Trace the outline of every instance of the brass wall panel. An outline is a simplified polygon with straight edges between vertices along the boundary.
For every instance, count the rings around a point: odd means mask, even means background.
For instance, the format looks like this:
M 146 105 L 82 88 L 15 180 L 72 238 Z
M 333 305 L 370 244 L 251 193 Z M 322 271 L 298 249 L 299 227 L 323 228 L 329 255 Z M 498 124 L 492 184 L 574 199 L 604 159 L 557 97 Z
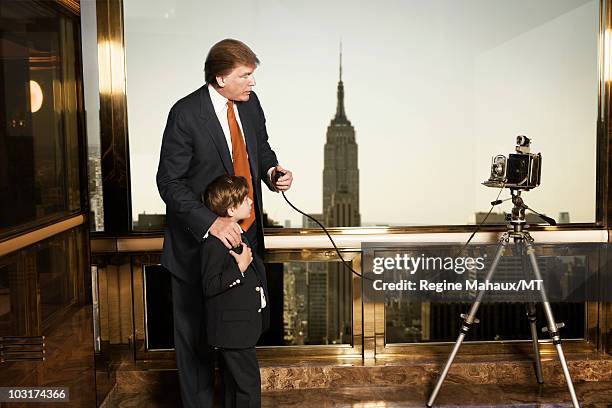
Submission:
M 600 308 L 602 307 L 603 303 L 593 302 L 587 302 L 585 306 L 586 308 L 586 313 L 587 317 L 586 322 L 587 327 L 586 330 L 586 338 L 591 339 L 591 343 L 599 350 L 603 350 L 602 347 L 602 334 L 600 330 L 599 322 L 601 318 L 601 312 Z
M 258 347 L 258 354 L 260 358 L 273 360 L 303 358 L 327 358 L 354 359 L 361 360 L 363 351 L 363 336 L 361 286 L 361 279 L 353 274 L 352 279 L 353 290 L 352 307 L 352 344 L 332 345 Z M 141 360 L 156 360 L 173 359 L 173 353 L 162 351 L 147 351 L 145 345 L 146 325 L 143 265 L 159 264 L 159 254 L 145 254 L 131 256 L 132 270 L 131 284 L 133 289 L 134 348 L 136 359 Z M 275 263 L 294 261 L 335 261 L 339 259 L 329 251 L 306 251 L 294 250 L 269 253 L 266 261 Z M 101 325 L 103 333 L 108 330 L 112 344 L 117 340 L 117 332 L 124 330 L 119 328 L 121 321 L 116 315 L 119 310 L 120 299 L 127 297 L 127 293 L 122 295 L 112 290 L 108 290 L 108 306 L 111 310 L 107 328 Z M 359 274 L 361 269 L 360 254 L 347 252 L 342 255 Z M 127 276 L 127 272 L 122 272 L 106 278 L 109 288 L 124 284 L 117 282 L 120 276 Z M 104 289 L 102 274 L 99 272 L 100 297 Z M 125 336 L 120 340 L 125 344 Z
M 353 345 L 260 347 L 257 352 L 262 359 L 313 358 L 363 358 L 365 364 L 372 364 L 376 361 L 392 358 L 403 358 L 407 356 L 438 356 L 447 354 L 450 349 L 451 343 L 386 344 L 385 335 L 385 303 L 364 303 L 361 294 L 361 279 L 353 274 L 353 297 L 352 301 Z M 101 320 L 101 331 L 112 344 L 129 344 L 133 338 L 137 359 L 165 359 L 172 358 L 172 353 L 158 351 L 148 352 L 145 347 L 146 322 L 144 316 L 144 297 L 143 264 L 159 264 L 159 253 L 148 253 L 140 255 L 123 253 L 121 266 L 108 265 L 100 270 L 99 284 L 101 300 L 106 289 L 107 327 Z M 586 341 L 568 341 L 568 351 L 586 352 L 595 350 L 600 343 L 609 329 L 602 327 L 607 321 L 604 306 L 597 303 L 588 303 L 587 308 L 587 321 Z M 338 261 L 337 255 L 332 251 L 324 249 L 318 250 L 269 250 L 266 255 L 266 262 L 277 263 L 295 261 Z M 519 342 L 467 342 L 461 352 L 467 354 L 479 354 L 483 352 L 498 354 L 514 353 L 518 350 L 530 351 L 528 341 Z M 353 252 L 342 253 L 352 264 L 354 269 L 361 272 L 361 254 Z M 545 339 L 542 348 L 544 354 L 550 351 L 550 346 Z M 101 318 L 104 317 L 105 305 L 101 302 Z M 132 272 L 130 276 L 128 258 L 132 261 Z M 148 246 L 144 243 L 133 247 L 141 249 Z M 103 275 L 104 269 L 110 274 L 104 279 Z M 115 257 L 109 254 L 97 256 Z M 137 241 L 146 241 L 140 237 Z M 128 289 L 133 287 L 133 293 Z M 132 318 L 134 323 L 131 328 Z
M 120 266 L 116 265 L 109 265 L 106 267 L 107 273 L 108 307 L 108 338 L 110 344 L 121 344 L 121 313 L 125 312 L 121 310 L 120 287 Z
M 338 247 L 344 251 L 360 251 L 362 242 L 465 242 L 471 233 L 463 232 L 415 233 L 398 232 L 393 234 L 386 235 L 381 231 L 374 231 L 369 235 L 341 234 L 333 237 Z M 279 254 L 300 251 L 311 252 L 323 260 L 336 256 L 332 245 L 324 233 L 313 231 L 309 236 L 301 233 L 280 235 L 266 235 L 266 249 Z M 163 247 L 163 234 L 148 234 L 143 236 L 93 237 L 91 243 L 92 253 L 105 253 L 118 252 L 123 253 L 146 252 L 161 252 Z M 569 229 L 548 230 L 530 234 L 539 242 L 607 242 L 609 238 L 608 230 L 601 228 L 586 229 L 582 227 Z M 501 232 L 478 233 L 472 241 L 480 243 L 497 243 Z
M 36 230 L 4 241 L 0 242 L 0 257 L 11 253 L 32 245 L 73 228 L 74 228 L 85 223 L 85 215 L 78 215 L 73 217 Z
M 100 337 L 102 343 L 106 342 L 110 344 L 129 344 L 133 338 L 132 295 L 131 267 L 129 261 L 129 257 L 121 257 L 120 259 L 114 258 L 114 263 L 108 263 L 104 265 L 98 264 L 99 312 L 99 319 Z
M 99 311 L 99 334 L 101 342 L 109 342 L 109 330 L 110 332 L 109 323 L 109 303 L 110 305 L 109 297 L 107 273 L 107 268 L 104 266 L 97 266 L 98 276 L 98 281 L 97 279 L 98 287 Z
M 132 303 L 132 275 L 130 262 L 121 264 L 118 271 L 119 273 L 118 279 L 119 287 L 119 313 L 120 325 L 119 342 L 123 344 L 130 344 L 133 339 L 133 326 Z
M 163 237 L 139 238 L 133 237 L 135 238 L 129 237 L 131 238 L 121 238 L 117 240 L 117 250 L 120 252 L 154 252 L 161 251 L 163 247 Z
M 57 3 L 66 9 L 73 13 L 77 15 L 80 15 L 80 0 L 56 0 Z M 87 1 L 95 1 L 93 0 L 84 0 Z
M 601 330 L 602 334 L 602 339 L 603 347 L 607 354 L 612 354 L 612 302 L 606 302 L 602 304 L 602 320 L 603 322 Z
M 96 7 L 98 38 L 98 51 L 100 106 L 100 127 L 101 161 L 104 209 L 104 232 L 115 236 L 129 234 L 131 230 L 130 179 L 127 122 L 126 81 L 125 52 L 123 33 L 123 0 L 96 0 Z
M 133 278 L 132 282 L 133 288 L 134 330 L 134 345 L 136 351 L 144 351 L 145 342 L 144 341 L 146 332 L 145 331 L 145 301 L 144 297 L 145 293 L 144 288 L 144 265 L 139 259 L 135 259 L 132 263 Z
M 597 189 L 597 216 L 602 218 L 603 224 L 609 232 L 612 228 L 612 190 L 610 186 L 612 179 L 612 163 L 611 159 L 612 137 L 612 128 L 611 124 L 612 114 L 612 37 L 612 0 L 600 0 L 600 9 L 599 52 L 600 57 L 598 62 L 599 84 L 599 93 L 598 97 L 599 107 L 597 158 L 597 171 L 596 175 Z M 612 302 L 600 302 L 598 306 L 598 328 L 597 332 L 599 349 L 612 355 Z M 612 242 L 611 236 L 608 242 Z
M 610 0 L 600 0 L 600 23 L 598 41 L 599 58 L 598 63 L 599 84 L 598 91 L 598 109 L 599 113 L 597 125 L 597 157 L 596 180 L 596 205 L 597 221 L 601 220 L 602 225 L 608 229 L 612 228 L 612 190 L 609 185 L 612 180 L 612 168 L 610 160 L 612 135 L 610 126 L 611 110 L 611 82 L 610 74 L 612 67 L 611 60 L 612 40 L 609 35 L 612 25 L 612 11 L 610 5 Z
M 136 360 L 142 360 L 150 358 L 152 353 L 159 360 L 170 359 L 174 360 L 174 354 L 162 351 L 147 352 L 146 343 L 146 312 L 145 308 L 146 304 L 145 283 L 144 279 L 145 275 L 144 267 L 147 265 L 158 265 L 160 262 L 160 255 L 156 254 L 148 254 L 144 255 L 132 256 L 132 275 L 133 299 L 134 337 L 134 349 Z
M 25 296 L 24 308 L 25 318 L 25 327 L 27 335 L 31 336 L 40 334 L 42 326 L 41 318 L 40 297 L 40 293 L 38 289 L 38 274 L 36 262 L 36 258 L 25 251 L 21 256 L 23 275 L 22 274 L 24 292 L 22 292 Z
M 114 253 L 118 252 L 117 243 L 117 238 L 111 238 L 107 237 L 103 238 L 101 237 L 91 238 L 91 245 L 90 243 L 92 253 Z

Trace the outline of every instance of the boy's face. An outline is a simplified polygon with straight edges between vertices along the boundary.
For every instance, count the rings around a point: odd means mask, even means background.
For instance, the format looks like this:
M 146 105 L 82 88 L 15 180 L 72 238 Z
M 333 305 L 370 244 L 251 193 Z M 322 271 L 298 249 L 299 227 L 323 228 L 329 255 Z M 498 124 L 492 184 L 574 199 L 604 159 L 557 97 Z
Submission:
M 247 195 L 242 202 L 242 203 L 235 207 L 229 209 L 227 214 L 236 221 L 242 220 L 247 218 L 250 216 L 252 204 L 252 201 Z

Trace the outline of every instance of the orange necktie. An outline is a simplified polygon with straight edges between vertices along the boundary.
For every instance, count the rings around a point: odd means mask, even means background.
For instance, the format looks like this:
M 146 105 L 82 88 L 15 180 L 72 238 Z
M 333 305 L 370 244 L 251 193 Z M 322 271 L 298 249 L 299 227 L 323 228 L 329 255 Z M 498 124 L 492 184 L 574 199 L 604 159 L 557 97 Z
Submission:
M 228 99 L 227 106 L 227 117 L 229 125 L 232 145 L 232 153 L 234 173 L 235 175 L 244 177 L 247 181 L 249 189 L 248 196 L 254 203 L 253 196 L 253 187 L 250 169 L 245 142 L 234 112 L 234 102 Z M 239 222 L 242 229 L 246 232 L 255 221 L 254 207 L 252 207 L 250 217 Z

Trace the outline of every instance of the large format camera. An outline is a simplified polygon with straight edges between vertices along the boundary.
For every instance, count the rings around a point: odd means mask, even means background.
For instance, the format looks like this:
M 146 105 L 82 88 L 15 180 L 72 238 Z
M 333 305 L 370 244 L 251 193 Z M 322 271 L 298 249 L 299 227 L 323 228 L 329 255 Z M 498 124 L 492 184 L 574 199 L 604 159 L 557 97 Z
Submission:
M 510 153 L 507 159 L 505 155 L 498 155 L 493 157 L 491 167 L 490 178 L 481 184 L 490 187 L 500 188 L 504 187 L 512 189 L 529 190 L 536 187 L 540 184 L 541 170 L 541 153 L 536 154 L 530 153 L 530 139 L 522 135 L 518 135 L 516 141 L 516 153 Z

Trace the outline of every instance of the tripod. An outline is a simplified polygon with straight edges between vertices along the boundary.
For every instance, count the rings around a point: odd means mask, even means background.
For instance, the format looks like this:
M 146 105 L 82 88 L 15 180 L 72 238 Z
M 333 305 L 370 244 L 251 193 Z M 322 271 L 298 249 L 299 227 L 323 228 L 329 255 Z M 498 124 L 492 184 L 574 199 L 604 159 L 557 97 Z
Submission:
M 485 279 L 491 281 L 500 260 L 506 249 L 511 237 L 516 245 L 520 245 L 521 256 L 527 255 L 531 264 L 535 279 L 542 280 L 533 245 L 534 240 L 526 230 L 525 217 L 525 211 L 527 207 L 520 196 L 522 190 L 511 190 L 513 207 L 507 232 L 502 235 L 499 241 L 499 246 Z M 553 314 L 548 298 L 542 284 L 539 290 L 547 324 L 541 331 L 548 332 L 556 349 L 567 384 L 574 408 L 580 407 L 561 344 L 561 340 L 558 329 L 564 326 L 563 323 L 556 323 Z M 461 314 L 463 320 L 458 337 L 426 405 L 432 407 L 443 383 L 464 339 L 473 324 L 478 324 L 479 320 L 475 317 L 486 290 L 481 290 L 478 294 L 467 315 Z M 527 306 L 527 316 L 529 322 L 536 368 L 536 377 L 539 384 L 543 383 L 542 367 L 540 358 L 536 324 L 535 303 L 531 302 Z

